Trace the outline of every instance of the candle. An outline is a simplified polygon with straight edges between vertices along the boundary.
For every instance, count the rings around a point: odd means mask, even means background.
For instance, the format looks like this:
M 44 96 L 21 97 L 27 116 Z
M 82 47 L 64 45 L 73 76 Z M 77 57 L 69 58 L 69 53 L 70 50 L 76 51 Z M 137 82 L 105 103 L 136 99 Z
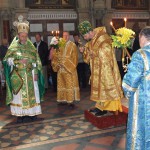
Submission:
M 59 35 L 59 30 L 58 32 L 58 37 Z
M 126 26 L 127 18 L 124 18 L 125 24 L 125 28 Z
M 110 24 L 114 31 L 115 33 L 116 30 L 113 25 L 113 22 L 111 20 Z
M 57 36 L 57 30 L 56 32 L 56 38 Z
M 52 34 L 53 36 L 53 31 L 51 32 Z

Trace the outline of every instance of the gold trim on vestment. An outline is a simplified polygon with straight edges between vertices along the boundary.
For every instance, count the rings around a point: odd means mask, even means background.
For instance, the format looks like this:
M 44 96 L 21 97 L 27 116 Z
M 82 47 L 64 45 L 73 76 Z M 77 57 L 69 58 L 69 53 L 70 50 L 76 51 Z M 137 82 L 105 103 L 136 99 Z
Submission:
M 136 92 L 137 88 L 133 88 L 125 83 L 124 81 L 122 85 L 122 86 L 129 90 L 130 91 Z
M 80 101 L 80 99 L 77 99 L 72 101 L 66 100 L 57 100 L 57 102 L 68 103 L 73 103 L 75 101 Z
M 23 109 L 32 108 L 36 106 L 40 106 L 40 103 L 36 103 L 30 106 L 24 106 Z M 9 105 L 17 107 L 22 107 L 22 104 L 16 104 L 12 103 Z
M 26 114 L 25 112 L 25 115 L 21 115 L 13 113 L 10 115 L 17 116 L 34 116 L 42 114 L 41 110 L 40 112 L 36 113 L 32 114 L 34 113 L 30 114 Z

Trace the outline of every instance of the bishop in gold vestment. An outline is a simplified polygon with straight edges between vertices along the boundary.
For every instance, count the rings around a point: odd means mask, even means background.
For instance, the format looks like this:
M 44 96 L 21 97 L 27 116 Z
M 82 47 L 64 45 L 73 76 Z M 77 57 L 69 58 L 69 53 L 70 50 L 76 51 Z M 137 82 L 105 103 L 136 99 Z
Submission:
M 64 32 L 63 35 L 63 39 L 67 40 L 65 41 L 67 42 L 63 45 L 61 46 L 57 50 L 55 49 L 52 56 L 52 66 L 54 71 L 57 72 L 57 102 L 62 103 L 64 102 L 70 104 L 74 102 L 75 101 L 79 101 L 80 99 L 79 89 L 77 73 L 76 67 L 78 62 L 77 63 L 78 57 L 77 48 L 75 44 L 69 40 L 69 34 L 68 32 Z
M 104 110 L 113 111 L 122 111 L 121 102 L 121 98 L 123 97 L 123 93 L 121 87 L 121 79 L 116 60 L 112 46 L 112 42 L 111 39 L 106 32 L 106 31 L 105 27 L 99 27 L 93 30 L 90 23 L 87 21 L 85 21 L 79 25 L 79 30 L 86 40 L 89 40 L 85 46 L 83 52 L 84 60 L 86 63 L 90 63 L 91 73 L 91 100 L 95 101 L 96 102 L 96 106 L 95 107 L 102 111 Z

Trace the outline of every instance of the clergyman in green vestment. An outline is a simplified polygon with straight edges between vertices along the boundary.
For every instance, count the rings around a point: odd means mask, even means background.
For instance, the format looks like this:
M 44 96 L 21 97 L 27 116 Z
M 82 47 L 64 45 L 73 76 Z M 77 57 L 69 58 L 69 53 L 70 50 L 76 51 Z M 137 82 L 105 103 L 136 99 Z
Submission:
M 41 108 L 40 102 L 43 98 L 44 90 L 44 79 L 42 73 L 42 66 L 37 52 L 34 46 L 30 40 L 28 39 L 29 23 L 30 22 L 24 21 L 23 20 L 23 16 L 19 16 L 18 18 L 19 22 L 14 22 L 14 24 L 17 28 L 18 32 L 18 34 L 13 40 L 9 47 L 6 55 L 3 60 L 4 69 L 6 80 L 6 86 L 7 90 L 6 95 L 6 105 L 10 105 L 11 113 L 12 115 L 17 116 L 18 116 L 17 121 L 18 123 L 23 122 L 23 120 L 27 116 L 31 121 L 36 119 L 38 115 L 42 113 Z

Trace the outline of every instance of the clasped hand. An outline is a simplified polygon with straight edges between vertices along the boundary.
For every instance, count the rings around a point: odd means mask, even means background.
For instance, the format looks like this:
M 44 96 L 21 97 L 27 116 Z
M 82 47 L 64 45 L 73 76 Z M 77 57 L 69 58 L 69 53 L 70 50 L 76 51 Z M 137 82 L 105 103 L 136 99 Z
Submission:
M 79 46 L 79 50 L 82 54 L 84 51 L 84 47 L 82 45 L 80 48 Z
M 94 58 L 95 55 L 94 54 L 92 51 L 89 51 L 90 58 Z

